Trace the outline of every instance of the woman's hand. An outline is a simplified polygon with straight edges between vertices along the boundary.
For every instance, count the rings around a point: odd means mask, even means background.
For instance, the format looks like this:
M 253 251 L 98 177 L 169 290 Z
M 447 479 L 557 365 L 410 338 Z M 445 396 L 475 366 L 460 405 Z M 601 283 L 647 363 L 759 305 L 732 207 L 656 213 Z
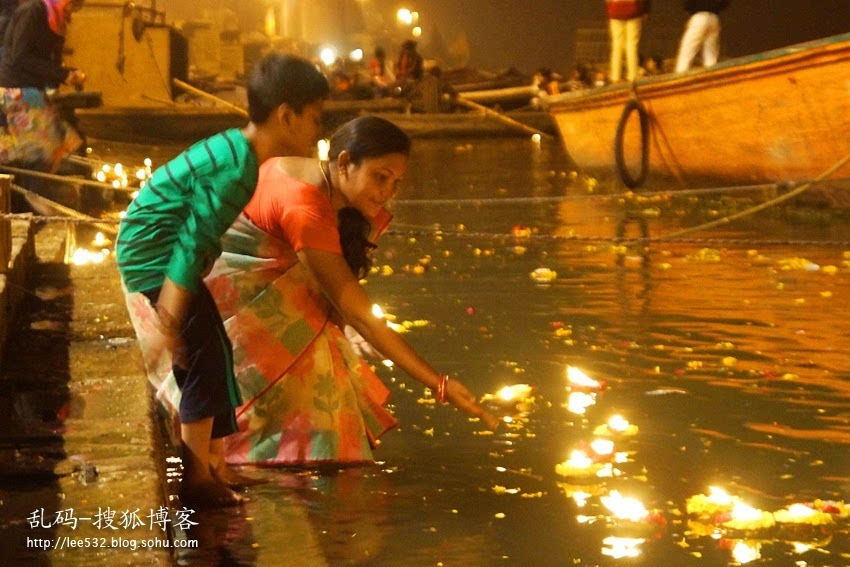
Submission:
M 490 430 L 495 430 L 499 423 L 499 421 L 483 409 L 477 402 L 475 395 L 470 392 L 461 382 L 450 378 L 447 382 L 447 400 L 458 409 L 473 417 L 480 418 Z
M 73 69 L 68 75 L 65 82 L 70 86 L 72 86 L 78 89 L 82 89 L 87 77 L 85 73 L 77 69 Z

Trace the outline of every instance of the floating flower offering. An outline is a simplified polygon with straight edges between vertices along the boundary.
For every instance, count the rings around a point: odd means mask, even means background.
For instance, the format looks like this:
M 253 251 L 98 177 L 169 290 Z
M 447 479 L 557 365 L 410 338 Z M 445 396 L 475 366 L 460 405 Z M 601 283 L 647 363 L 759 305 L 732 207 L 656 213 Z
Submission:
M 601 425 L 594 429 L 593 434 L 597 436 L 607 437 L 622 436 L 633 436 L 637 434 L 639 430 L 638 426 L 632 424 L 620 415 L 615 415 L 610 418 L 606 424 Z
M 651 512 L 637 499 L 624 496 L 614 489 L 609 495 L 600 498 L 601 502 L 611 513 L 613 518 L 617 520 L 635 523 L 648 523 L 662 525 L 666 525 L 666 521 L 659 511 L 655 510 Z
M 576 449 L 571 452 L 568 460 L 555 466 L 555 472 L 560 475 L 566 477 L 594 476 L 603 471 L 605 465 L 594 461 L 585 451 Z
M 714 521 L 729 529 L 749 531 L 769 528 L 774 526 L 776 522 L 772 513 L 754 508 L 742 502 L 739 501 L 735 503 L 731 512 L 719 515 Z
M 834 501 L 828 500 L 826 501 L 818 499 L 813 502 L 812 506 L 816 509 L 829 514 L 842 518 L 847 518 L 850 514 L 850 508 L 847 507 L 843 501 Z
M 523 238 L 528 237 L 532 234 L 532 229 L 529 227 L 521 225 L 517 225 L 512 228 L 512 234 L 517 237 Z
M 486 394 L 482 397 L 482 401 L 494 401 L 504 403 L 516 403 L 524 401 L 533 401 L 532 394 L 533 390 L 532 386 L 525 384 L 518 384 L 510 386 L 506 386 L 501 389 L 495 394 Z
M 779 510 L 772 515 L 777 523 L 803 524 L 810 525 L 824 525 L 833 523 L 833 517 L 829 514 L 812 508 L 803 504 L 794 504 L 786 509 Z
M 725 490 L 713 486 L 709 488 L 709 495 L 701 494 L 696 495 L 688 499 L 686 503 L 686 510 L 688 514 L 704 516 L 713 516 L 717 514 L 727 513 L 731 512 L 735 505 L 741 502 L 740 498 L 731 496 Z
M 530 273 L 531 279 L 540 284 L 549 284 L 557 278 L 557 272 L 545 267 L 542 267 L 537 269 Z
M 603 381 L 598 381 L 591 378 L 578 368 L 571 366 L 567 366 L 566 375 L 567 375 L 568 385 L 571 389 L 598 391 L 604 390 L 607 384 Z
M 602 554 L 617 559 L 638 557 L 641 553 L 640 545 L 644 543 L 646 539 L 638 538 L 629 538 L 610 536 L 603 540 L 604 545 L 601 551 Z

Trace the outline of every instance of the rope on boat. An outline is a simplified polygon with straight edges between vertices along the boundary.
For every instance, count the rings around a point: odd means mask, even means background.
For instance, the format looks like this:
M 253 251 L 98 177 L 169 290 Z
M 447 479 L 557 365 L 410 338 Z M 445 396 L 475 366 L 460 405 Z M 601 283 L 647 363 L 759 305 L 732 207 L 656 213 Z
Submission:
M 808 190 L 815 185 L 826 180 L 848 163 L 850 163 L 850 154 L 848 154 L 832 166 L 826 170 L 813 181 L 804 183 L 798 187 L 782 195 L 761 204 L 722 218 L 699 225 L 691 227 L 661 237 L 658 239 L 665 241 L 678 238 L 691 233 L 705 230 L 737 220 L 756 213 L 776 205 L 799 195 Z
M 138 188 L 130 187 L 125 188 L 121 187 L 117 188 L 112 185 L 95 181 L 47 173 L 25 169 L 12 167 L 4 165 L 0 165 L 0 172 L 12 174 L 18 176 L 26 176 L 58 182 L 104 190 L 125 193 L 132 193 L 139 190 Z
M 394 200 L 392 205 L 431 205 L 506 205 L 558 203 L 568 201 L 606 200 L 619 199 L 646 198 L 668 196 L 686 196 L 721 193 L 733 193 L 763 190 L 780 190 L 792 187 L 800 182 L 783 182 L 775 183 L 692 189 L 672 190 L 639 193 L 631 192 L 608 194 L 571 195 L 539 197 L 472 198 L 450 199 L 430 199 L 416 200 L 412 199 Z M 850 178 L 844 178 L 836 181 L 850 181 Z
M 535 234 L 520 236 L 510 233 L 502 233 L 459 231 L 446 231 L 433 227 L 393 223 L 397 227 L 386 231 L 387 235 L 398 237 L 432 237 L 436 236 L 472 240 L 509 241 L 511 245 L 522 245 L 528 242 L 551 242 L 592 244 L 645 245 L 656 243 L 712 245 L 749 246 L 805 246 L 850 247 L 850 240 L 811 240 L 732 238 L 728 237 L 696 238 L 641 237 L 633 238 L 621 236 L 610 237 L 602 236 L 589 236 L 558 234 Z

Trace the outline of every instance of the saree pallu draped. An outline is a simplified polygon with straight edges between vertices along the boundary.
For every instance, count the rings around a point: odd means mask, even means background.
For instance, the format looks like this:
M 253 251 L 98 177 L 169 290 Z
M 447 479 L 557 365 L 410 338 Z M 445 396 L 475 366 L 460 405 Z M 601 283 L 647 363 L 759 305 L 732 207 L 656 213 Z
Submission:
M 324 463 L 356 463 L 373 461 L 372 450 L 384 433 L 398 424 L 384 406 L 390 393 L 368 364 L 354 352 L 341 330 L 329 320 L 332 308 L 287 241 L 273 237 L 255 226 L 242 214 L 222 239 L 223 252 L 205 281 L 215 299 L 234 349 L 234 366 L 243 404 L 236 410 L 239 432 L 225 439 L 226 460 L 232 464 L 285 465 L 312 465 Z M 157 399 L 173 412 L 179 405 L 179 391 L 166 360 L 150 360 L 148 346 L 154 331 L 155 315 L 146 297 L 140 294 L 127 294 L 127 306 L 138 336 L 149 377 L 157 391 Z

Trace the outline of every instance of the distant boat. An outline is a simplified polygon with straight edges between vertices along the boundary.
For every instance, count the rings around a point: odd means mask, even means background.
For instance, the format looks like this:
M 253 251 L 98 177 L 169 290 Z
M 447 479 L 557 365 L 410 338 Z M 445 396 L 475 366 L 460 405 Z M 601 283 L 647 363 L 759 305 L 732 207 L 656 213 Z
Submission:
M 80 109 L 76 112 L 80 128 L 87 136 L 100 139 L 127 142 L 194 142 L 229 128 L 245 126 L 246 120 L 228 110 L 214 107 L 175 104 L 170 106 L 108 107 Z M 428 114 L 402 112 L 407 103 L 398 99 L 381 99 L 373 101 L 331 101 L 326 104 L 324 118 L 326 135 L 348 120 L 364 113 L 379 115 L 395 123 L 410 135 L 416 137 L 466 137 L 527 135 L 507 129 L 502 124 L 475 112 L 441 113 Z M 545 131 L 555 133 L 554 123 L 546 112 L 508 112 L 510 117 Z
M 641 130 L 638 126 L 638 111 L 626 117 L 623 111 L 634 97 L 645 110 L 648 128 L 648 165 L 650 173 L 680 180 L 685 187 L 712 180 L 725 184 L 779 182 L 812 179 L 850 153 L 850 33 L 750 56 L 729 60 L 708 69 L 641 79 L 634 85 L 619 85 L 549 97 L 546 103 L 556 123 L 568 153 L 581 168 L 610 171 L 615 165 L 615 142 L 620 144 L 627 176 L 635 176 L 635 157 L 641 154 Z M 618 141 L 618 127 L 623 131 Z

